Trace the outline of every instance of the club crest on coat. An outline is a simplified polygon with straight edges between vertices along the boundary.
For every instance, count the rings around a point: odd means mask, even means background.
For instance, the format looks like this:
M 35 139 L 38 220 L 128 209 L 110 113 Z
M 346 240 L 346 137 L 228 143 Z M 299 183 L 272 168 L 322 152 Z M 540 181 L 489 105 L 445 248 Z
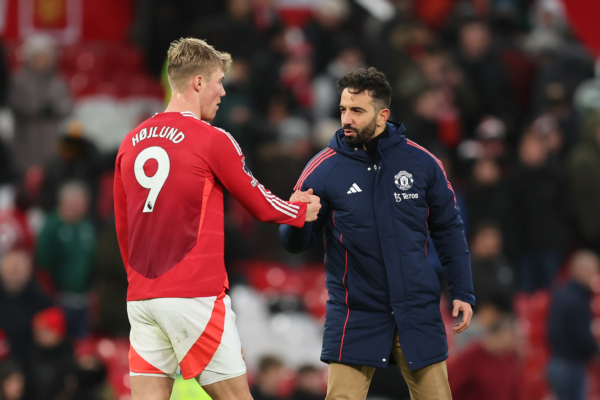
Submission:
M 403 170 L 398 173 L 395 177 L 395 183 L 398 188 L 402 190 L 407 190 L 411 188 L 414 182 L 413 175 L 408 172 Z

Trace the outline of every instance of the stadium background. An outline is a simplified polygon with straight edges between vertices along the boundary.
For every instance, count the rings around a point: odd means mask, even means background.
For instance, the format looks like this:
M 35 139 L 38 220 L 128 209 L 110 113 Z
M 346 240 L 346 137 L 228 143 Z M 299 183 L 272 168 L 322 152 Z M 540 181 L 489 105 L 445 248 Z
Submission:
M 515 317 L 514 333 L 499 359 L 486 365 L 501 381 L 519 376 L 517 385 L 524 400 L 550 398 L 546 367 L 551 354 L 547 337 L 547 324 L 553 290 L 567 280 L 570 256 L 583 246 L 600 252 L 600 203 L 597 174 L 576 167 L 583 153 L 600 160 L 600 144 L 587 138 L 600 128 L 600 60 L 600 30 L 591 17 L 600 13 L 600 3 L 592 0 L 143 0 L 0 0 L 1 65 L 0 73 L 0 257 L 13 248 L 24 249 L 36 259 L 33 278 L 48 302 L 64 306 L 68 283 L 63 289 L 55 277 L 83 270 L 83 314 L 90 319 L 76 340 L 65 339 L 61 345 L 70 358 L 56 357 L 56 370 L 70 366 L 58 379 L 92 383 L 86 396 L 65 382 L 67 398 L 128 399 L 127 354 L 126 279 L 117 247 L 112 210 L 112 179 L 115 154 L 122 137 L 138 123 L 163 108 L 168 95 L 164 89 L 165 52 L 171 40 L 187 36 L 199 37 L 232 55 L 235 63 L 224 84 L 227 92 L 214 124 L 231 132 L 243 148 L 254 175 L 277 195 L 286 199 L 307 161 L 326 144 L 339 125 L 335 80 L 348 71 L 368 65 L 386 72 L 394 91 L 391 118 L 407 125 L 407 136 L 434 152 L 444 163 L 457 194 L 474 258 L 473 270 L 479 304 L 471 330 L 465 337 L 450 337 L 450 372 L 475 368 L 459 358 L 466 349 L 490 338 L 485 326 L 500 315 Z M 291 398 L 297 384 L 315 387 L 316 396 L 325 389 L 325 365 L 318 362 L 325 300 L 322 245 L 296 257 L 285 253 L 277 240 L 277 227 L 256 222 L 230 197 L 226 201 L 226 260 L 232 286 L 231 294 L 252 383 L 277 393 L 273 398 Z M 53 251 L 50 217 L 55 217 L 61 185 L 76 180 L 91 193 L 88 212 L 80 216 L 76 224 L 91 224 L 93 242 L 88 256 L 76 252 L 63 266 Z M 50 36 L 56 44 L 56 65 L 32 92 L 19 89 L 18 76 L 31 56 L 26 47 L 43 52 L 49 41 L 39 40 L 40 34 Z M 407 399 L 407 392 L 397 369 L 377 370 L 370 394 L 371 398 Z M 19 347 L 0 331 L 0 380 L 10 371 L 24 371 L 26 386 L 39 385 L 18 362 Z M 38 88 L 65 107 L 62 113 L 48 106 L 25 113 L 22 106 L 34 103 Z M 589 399 L 600 399 L 600 363 L 596 357 L 589 365 Z M 200 390 L 196 384 L 177 382 L 173 399 L 191 398 Z M 594 334 L 600 339 L 600 286 L 592 303 Z M 34 151 L 15 154 L 26 129 Z M 441 306 L 447 326 L 453 325 L 444 295 Z M 41 87 L 53 79 L 63 83 L 64 91 Z M 60 331 L 60 324 L 48 317 L 39 324 Z M 0 327 L 12 323 L 5 309 L 0 311 Z

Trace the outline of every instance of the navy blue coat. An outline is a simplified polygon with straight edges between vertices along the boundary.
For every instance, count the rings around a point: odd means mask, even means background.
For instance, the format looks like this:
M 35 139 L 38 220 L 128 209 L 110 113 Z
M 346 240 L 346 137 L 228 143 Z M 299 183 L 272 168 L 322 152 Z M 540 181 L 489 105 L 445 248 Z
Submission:
M 321 360 L 385 368 L 389 361 L 394 333 L 398 329 L 402 350 L 411 369 L 416 369 L 445 360 L 448 356 L 446 335 L 439 308 L 440 296 L 440 283 L 428 258 L 427 247 L 429 232 L 446 272 L 452 297 L 474 305 L 469 253 L 453 190 L 445 175 L 441 162 L 423 148 L 404 137 L 404 125 L 388 122 L 388 137 L 379 141 L 376 166 L 362 148 L 352 148 L 346 143 L 342 129 L 338 130 L 327 147 L 309 162 L 295 188 L 305 191 L 311 187 L 321 199 L 322 207 L 317 221 L 307 224 L 301 229 L 282 224 L 278 234 L 287 251 L 297 253 L 306 249 L 325 232 L 326 242 L 325 270 L 328 298 Z

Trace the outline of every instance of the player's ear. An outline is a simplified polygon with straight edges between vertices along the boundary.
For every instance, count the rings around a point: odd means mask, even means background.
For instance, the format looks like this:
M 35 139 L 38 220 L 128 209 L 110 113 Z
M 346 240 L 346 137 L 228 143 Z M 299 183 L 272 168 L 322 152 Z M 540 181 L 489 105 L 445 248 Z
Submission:
M 198 91 L 202 88 L 203 80 L 201 75 L 195 75 L 192 80 L 192 83 L 194 90 Z

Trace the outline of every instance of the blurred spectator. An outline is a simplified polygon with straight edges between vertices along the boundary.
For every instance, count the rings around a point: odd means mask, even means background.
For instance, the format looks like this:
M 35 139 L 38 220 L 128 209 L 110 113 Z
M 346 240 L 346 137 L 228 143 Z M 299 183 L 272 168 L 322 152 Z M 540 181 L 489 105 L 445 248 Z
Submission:
M 552 82 L 545 87 L 545 103 L 542 116 L 550 117 L 555 120 L 551 122 L 547 125 L 561 136 L 562 148 L 560 155 L 562 156 L 576 145 L 580 138 L 580 117 L 578 113 L 574 108 L 571 103 L 565 88 L 561 83 L 556 82 Z
M 453 349 L 459 353 L 467 348 L 474 343 L 480 343 L 489 329 L 501 322 L 502 318 L 511 313 L 512 309 L 511 303 L 513 299 L 500 296 L 484 296 L 481 300 L 477 299 L 477 306 L 472 320 L 468 330 L 464 331 L 462 335 L 457 335 L 454 340 L 454 345 Z
M 578 113 L 585 114 L 591 111 L 594 112 L 600 108 L 600 60 L 596 59 L 594 67 L 595 73 L 594 77 L 581 83 L 576 89 L 573 98 L 573 104 L 568 103 L 570 99 L 566 98 L 567 106 L 572 106 L 574 111 Z
M 58 50 L 52 38 L 45 35 L 34 35 L 27 39 L 23 47 L 24 65 L 21 71 L 12 79 L 9 95 L 9 104 L 14 112 L 16 119 L 15 137 L 13 146 L 16 165 L 22 173 L 33 164 L 43 165 L 52 154 L 58 134 L 58 127 L 60 123 L 71 111 L 73 106 L 69 91 L 65 83 L 59 76 L 55 68 Z
M 538 70 L 535 77 L 532 102 L 532 110 L 536 115 L 543 109 L 546 98 L 546 88 L 550 85 L 560 85 L 565 92 L 565 96 L 570 103 L 573 94 L 578 85 L 585 80 L 593 77 L 593 62 L 589 55 L 577 41 L 567 39 L 565 22 L 566 18 L 564 6 L 560 0 L 538 0 L 533 8 L 534 13 L 533 18 L 534 28 L 529 34 L 524 43 L 525 48 L 535 59 L 538 65 Z
M 505 218 L 508 212 L 507 206 L 510 200 L 506 190 L 506 183 L 502 178 L 502 174 L 499 163 L 496 160 L 488 158 L 481 158 L 476 161 L 471 172 L 472 176 L 468 185 L 467 194 L 468 210 L 471 220 L 475 223 L 485 221 L 492 221 L 501 226 L 505 223 Z
M 471 21 L 462 26 L 459 33 L 459 50 L 455 56 L 456 62 L 463 71 L 464 77 L 474 89 L 479 100 L 480 110 L 479 114 L 471 114 L 469 119 L 465 121 L 466 132 L 472 132 L 483 115 L 492 115 L 498 117 L 510 126 L 514 125 L 515 119 L 514 101 L 511 89 L 511 85 L 502 62 L 493 47 L 493 40 L 488 24 L 481 21 Z
M 14 178 L 13 164 L 12 155 L 7 144 L 4 139 L 0 137 L 0 184 L 11 183 Z
M 37 262 L 49 271 L 58 292 L 58 302 L 65 311 L 67 319 L 69 335 L 74 338 L 80 338 L 88 334 L 89 330 L 88 300 L 95 254 L 95 233 L 93 224 L 87 216 L 90 204 L 90 195 L 86 186 L 79 182 L 68 182 L 61 187 L 58 194 L 58 206 L 56 210 L 48 214 L 37 241 Z
M 75 400 L 108 400 L 106 395 L 107 389 L 110 394 L 110 388 L 107 388 L 106 376 L 107 372 L 103 364 L 94 352 L 94 346 L 83 346 L 79 345 L 76 351 L 75 358 L 76 366 L 75 370 L 76 386 L 75 392 L 72 397 Z
M 310 125 L 305 118 L 292 114 L 289 98 L 282 96 L 276 96 L 270 101 L 267 113 L 267 122 L 262 124 L 262 133 L 254 136 L 262 136 L 264 142 L 258 150 L 257 167 L 257 174 L 271 189 L 276 194 L 287 193 L 293 185 L 294 173 L 301 171 L 305 162 L 310 159 L 312 148 L 310 137 Z M 277 164 L 276 168 L 273 164 Z
M 348 35 L 344 33 L 342 29 L 345 22 L 349 15 L 350 8 L 347 0 L 323 0 L 318 3 L 317 9 L 315 15 L 315 19 L 308 24 L 305 29 L 305 35 L 308 42 L 313 47 L 313 55 L 314 73 L 317 75 L 323 73 L 330 61 L 338 54 L 340 45 L 348 40 Z
M 496 224 L 482 222 L 473 229 L 472 238 L 470 242 L 471 260 L 471 264 L 473 279 L 473 283 L 476 299 L 481 304 L 486 303 L 493 299 L 502 299 L 502 302 L 510 304 L 514 289 L 514 273 L 505 257 L 503 253 L 503 242 L 502 233 Z
M 216 48 L 230 53 L 235 56 L 247 57 L 251 55 L 253 50 L 263 46 L 262 38 L 254 23 L 259 16 L 256 2 L 248 0 L 223 0 L 225 11 L 224 13 L 210 15 L 203 12 L 201 17 L 195 22 L 190 30 L 191 36 L 201 38 L 209 43 Z
M 28 205 L 24 198 L 24 188 L 20 188 L 16 189 L 11 186 L 5 186 L 0 191 L 0 258 L 6 252 L 13 248 L 17 247 L 29 252 L 33 252 L 34 239 L 33 234 L 28 223 L 26 214 Z
M 26 364 L 26 353 L 32 343 L 31 320 L 34 314 L 43 309 L 52 305 L 50 299 L 45 296 L 33 278 L 33 268 L 31 258 L 27 253 L 21 250 L 9 250 L 0 261 L 0 327 L 6 334 L 9 343 L 11 357 L 22 365 Z
M 533 28 L 526 38 L 524 45 L 525 49 L 532 55 L 551 54 L 557 54 L 564 45 L 564 39 L 563 34 L 566 28 L 565 19 L 565 11 L 561 2 L 557 0 L 536 0 L 532 5 L 530 19 Z
M 280 71 L 286 59 L 286 47 L 285 32 L 283 28 L 279 26 L 275 26 L 266 33 L 267 45 L 256 50 L 251 59 L 250 88 L 248 92 L 250 98 L 252 110 L 261 116 L 264 116 L 270 101 L 273 97 L 281 93 L 280 80 L 278 79 L 280 75 Z M 226 102 L 227 96 L 222 101 Z M 264 78 L 269 76 L 269 80 Z
M 438 146 L 439 140 L 439 124 L 438 124 L 444 104 L 444 98 L 442 90 L 434 86 L 426 86 L 417 92 L 414 96 L 411 103 L 411 113 L 405 118 L 405 125 L 407 128 L 406 134 L 408 138 L 418 143 L 428 149 L 432 149 Z
M 547 114 L 543 114 L 535 119 L 529 128 L 525 133 L 525 135 L 530 134 L 537 135 L 546 148 L 550 156 L 561 158 L 564 147 L 564 136 L 556 119 L 551 115 Z
M 297 373 L 296 380 L 296 388 L 290 399 L 293 400 L 322 400 L 325 396 L 325 387 L 323 379 L 322 380 L 323 375 L 319 369 L 311 365 L 307 365 L 300 368 Z
M 66 339 L 66 320 L 63 310 L 58 307 L 51 307 L 37 313 L 32 320 L 34 343 L 29 350 L 30 366 L 27 370 L 27 381 L 36 383 L 27 387 L 30 397 L 37 400 L 58 400 L 70 397 L 76 388 L 76 381 L 74 376 L 75 368 L 72 347 Z
M 280 75 L 281 86 L 286 94 L 292 98 L 296 104 L 304 109 L 309 109 L 313 104 L 313 97 L 311 81 L 313 66 L 311 58 L 303 52 L 298 52 L 301 54 L 293 54 L 289 56 L 281 68 Z
M 487 116 L 481 120 L 476 129 L 475 136 L 478 141 L 481 145 L 482 151 L 481 155 L 485 158 L 490 158 L 499 161 L 506 157 L 506 145 L 507 128 L 505 123 L 497 117 Z
M 590 307 L 592 296 L 592 285 L 594 281 L 600 280 L 600 260 L 597 254 L 587 250 L 580 250 L 571 258 L 570 281 L 555 293 L 550 311 L 550 317 L 548 325 L 548 334 L 553 354 L 548 369 L 548 378 L 558 400 L 584 400 L 586 387 L 585 380 L 585 369 L 586 363 L 591 357 L 599 352 L 599 347 L 591 331 L 592 315 Z
M 516 336 L 514 319 L 510 316 L 505 315 L 491 326 L 487 327 L 482 342 L 474 344 L 457 356 L 449 359 L 448 366 L 448 375 L 453 397 L 462 400 L 517 400 L 521 398 L 520 390 L 520 373 L 519 362 L 516 350 Z
M 227 93 L 226 100 L 224 98 L 218 114 L 210 123 L 221 128 L 231 133 L 239 144 L 244 148 L 247 154 L 249 148 L 253 148 L 256 146 L 252 142 L 252 137 L 246 133 L 244 129 L 252 116 L 250 106 L 250 99 L 248 94 L 250 78 L 250 66 L 245 59 L 241 59 L 236 58 L 224 82 L 224 87 Z M 250 155 L 244 154 L 248 157 Z
M 25 376 L 16 363 L 9 361 L 0 364 L 0 399 L 5 400 L 23 400 L 25 397 Z
M 0 41 L 0 108 L 4 107 L 6 103 L 8 92 L 8 71 L 5 60 L 5 51 L 4 47 Z
M 571 237 L 567 211 L 569 209 L 566 182 L 562 169 L 549 156 L 548 146 L 536 135 L 528 134 L 523 137 L 519 146 L 519 164 L 514 172 L 509 185 L 510 204 L 509 213 L 510 219 L 506 236 L 514 256 L 518 290 L 530 293 L 538 289 L 550 287 L 559 270 L 564 252 L 570 243 Z
M 318 123 L 329 118 L 339 119 L 339 95 L 336 89 L 335 82 L 345 74 L 354 70 L 365 67 L 363 54 L 358 47 L 351 46 L 340 51 L 335 58 L 327 66 L 326 70 L 315 78 L 313 82 L 314 102 L 312 109 L 313 120 Z
M 414 61 L 409 61 L 403 68 L 398 86 L 399 92 L 395 97 L 400 97 L 399 101 L 410 104 L 410 109 L 401 107 L 397 109 L 397 105 L 393 105 L 392 111 L 399 116 L 410 129 L 406 130 L 409 137 L 429 149 L 441 145 L 449 149 L 454 149 L 460 141 L 463 135 L 471 136 L 471 132 L 462 130 L 462 119 L 475 112 L 474 107 L 476 103 L 475 94 L 462 77 L 462 73 L 452 61 L 446 51 L 439 49 L 431 49 L 427 51 L 420 50 Z
M 128 285 L 126 271 L 122 259 L 116 233 L 114 217 L 103 225 L 98 232 L 95 270 L 93 276 L 93 286 L 99 298 L 98 323 L 96 331 L 106 335 L 125 337 L 129 335 L 130 326 L 127 314 L 126 301 Z
M 5 332 L 4 331 L 0 329 L 0 362 L 4 361 L 9 358 L 10 352 L 10 344 L 8 343 L 8 339 Z
M 255 378 L 255 383 L 251 390 L 251 394 L 254 400 L 281 400 L 278 394 L 281 385 L 285 378 L 285 368 L 283 362 L 278 358 L 274 356 L 265 356 L 260 360 L 257 374 Z
M 587 114 L 582 130 L 581 143 L 570 152 L 567 163 L 571 193 L 576 224 L 579 236 L 583 243 L 595 251 L 600 253 L 600 132 L 600 112 Z
M 403 120 L 408 110 L 408 105 L 417 93 L 423 90 L 428 82 L 423 68 L 427 62 L 419 64 L 418 59 L 426 57 L 426 51 L 430 49 L 434 54 L 439 39 L 432 30 L 425 25 L 417 21 L 409 23 L 405 21 L 396 23 L 387 37 L 382 37 L 380 41 L 389 41 L 389 48 L 369 44 L 369 59 L 384 58 L 373 65 L 380 65 L 390 79 L 390 83 L 393 89 L 391 108 L 392 118 Z M 430 86 L 439 83 L 429 81 Z M 378 49 L 380 54 L 371 54 Z M 455 67 L 452 72 L 458 71 Z
M 82 123 L 77 120 L 71 120 L 61 128 L 62 134 L 55 144 L 56 152 L 47 162 L 45 166 L 45 175 L 39 200 L 39 205 L 47 212 L 53 210 L 57 204 L 57 196 L 59 189 L 65 182 L 76 180 L 84 182 L 90 190 L 91 210 L 96 210 L 95 206 L 98 195 L 98 181 L 104 167 L 104 160 L 94 143 L 84 137 L 84 129 Z
M 563 32 L 566 28 L 566 19 L 564 5 L 558 0 L 536 0 L 532 6 L 531 20 L 534 30 L 539 29 L 543 29 L 559 33 Z

